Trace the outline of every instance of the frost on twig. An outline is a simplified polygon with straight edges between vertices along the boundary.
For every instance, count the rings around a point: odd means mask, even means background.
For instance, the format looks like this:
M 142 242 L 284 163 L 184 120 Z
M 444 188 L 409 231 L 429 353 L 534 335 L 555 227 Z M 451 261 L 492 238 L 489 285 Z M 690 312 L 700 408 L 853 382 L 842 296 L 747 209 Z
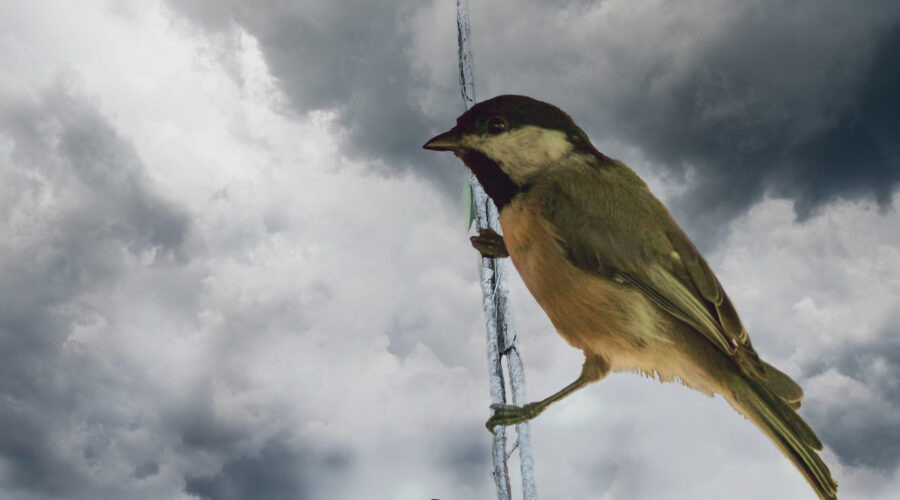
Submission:
M 505 279 L 505 267 L 502 260 L 481 257 L 480 275 L 483 295 L 483 305 L 486 317 L 487 349 L 492 403 L 506 403 L 506 393 L 501 360 L 506 355 L 513 404 L 525 405 L 525 391 L 524 372 L 516 343 L 516 336 L 508 308 L 508 291 Z M 460 85 L 464 106 L 468 109 L 476 103 L 473 72 L 473 64 L 467 0 L 457 0 L 457 14 Z M 492 448 L 493 472 L 499 500 L 509 500 L 511 495 L 507 463 L 505 426 L 496 426 Z M 516 426 L 518 438 L 516 442 L 519 452 L 524 500 L 536 500 L 530 441 L 529 423 L 525 422 Z M 470 180 L 475 211 L 475 224 L 478 231 L 489 228 L 500 233 L 497 210 L 484 191 L 477 179 L 472 175 Z

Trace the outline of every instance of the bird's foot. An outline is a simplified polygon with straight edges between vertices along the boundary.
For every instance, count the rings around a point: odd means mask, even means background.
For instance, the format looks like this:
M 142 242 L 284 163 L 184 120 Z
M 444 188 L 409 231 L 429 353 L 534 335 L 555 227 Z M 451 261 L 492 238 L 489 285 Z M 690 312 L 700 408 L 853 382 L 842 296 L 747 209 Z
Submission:
M 532 402 L 521 407 L 516 405 L 500 404 L 493 404 L 489 407 L 494 410 L 494 414 L 488 420 L 485 425 L 489 431 L 493 433 L 495 427 L 499 425 L 506 426 L 519 424 L 532 419 L 539 415 L 546 408 L 538 402 Z
M 503 239 L 501 235 L 491 229 L 480 230 L 478 235 L 469 238 L 473 247 L 480 252 L 483 257 L 490 258 L 497 258 L 508 257 L 509 255 Z

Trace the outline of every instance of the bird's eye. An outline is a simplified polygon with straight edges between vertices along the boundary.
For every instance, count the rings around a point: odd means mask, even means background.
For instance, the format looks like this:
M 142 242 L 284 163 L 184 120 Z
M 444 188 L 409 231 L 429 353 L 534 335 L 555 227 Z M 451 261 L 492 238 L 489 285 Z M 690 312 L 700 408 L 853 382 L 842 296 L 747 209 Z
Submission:
M 507 130 L 508 125 L 505 119 L 500 117 L 496 117 L 490 119 L 487 124 L 488 130 L 491 134 L 499 134 Z

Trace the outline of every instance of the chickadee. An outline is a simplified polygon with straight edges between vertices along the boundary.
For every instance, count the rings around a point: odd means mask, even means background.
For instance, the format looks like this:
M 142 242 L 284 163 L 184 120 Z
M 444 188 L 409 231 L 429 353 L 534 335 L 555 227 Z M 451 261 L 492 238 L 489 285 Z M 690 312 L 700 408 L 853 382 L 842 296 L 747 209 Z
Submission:
M 624 164 L 599 152 L 570 116 L 555 106 L 524 96 L 503 95 L 478 104 L 458 118 L 456 127 L 427 141 L 424 149 L 454 152 L 475 175 L 497 207 L 503 236 L 488 230 L 473 238 L 473 245 L 488 257 L 510 257 L 527 287 L 565 341 L 584 352 L 585 358 L 580 377 L 557 393 L 524 406 L 492 405 L 494 412 L 486 426 L 512 425 L 534 418 L 553 403 L 614 371 L 638 371 L 668 381 L 676 380 L 708 395 L 721 394 L 734 408 L 758 426 L 799 469 L 822 500 L 836 499 L 837 484 L 816 451 L 823 446 L 810 426 L 797 414 L 803 390 L 788 376 L 759 358 L 735 309 L 712 270 L 664 206 L 637 175 Z

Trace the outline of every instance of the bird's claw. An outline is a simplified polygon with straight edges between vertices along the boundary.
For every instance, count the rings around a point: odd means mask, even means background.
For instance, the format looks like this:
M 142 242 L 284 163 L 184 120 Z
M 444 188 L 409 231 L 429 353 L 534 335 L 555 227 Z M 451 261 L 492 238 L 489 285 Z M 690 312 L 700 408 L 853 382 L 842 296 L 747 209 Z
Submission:
M 506 426 L 519 424 L 532 419 L 539 415 L 545 409 L 539 403 L 533 402 L 520 407 L 516 405 L 502 404 L 493 404 L 489 407 L 494 410 L 494 414 L 488 419 L 485 425 L 493 435 L 495 426 Z
M 473 247 L 480 252 L 483 257 L 490 258 L 497 258 L 508 257 L 509 255 L 502 236 L 492 229 L 486 229 L 479 231 L 478 235 L 469 238 Z

